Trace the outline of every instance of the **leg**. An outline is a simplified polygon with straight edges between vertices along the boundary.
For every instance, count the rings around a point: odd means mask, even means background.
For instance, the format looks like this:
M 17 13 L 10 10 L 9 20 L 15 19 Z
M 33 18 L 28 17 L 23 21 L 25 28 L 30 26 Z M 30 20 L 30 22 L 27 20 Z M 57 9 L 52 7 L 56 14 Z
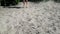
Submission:
M 28 2 L 28 0 L 26 0 L 26 5 Z
M 23 6 L 25 6 L 25 0 L 23 0 Z
M 26 0 L 26 7 L 29 7 L 27 6 L 28 4 L 28 0 Z

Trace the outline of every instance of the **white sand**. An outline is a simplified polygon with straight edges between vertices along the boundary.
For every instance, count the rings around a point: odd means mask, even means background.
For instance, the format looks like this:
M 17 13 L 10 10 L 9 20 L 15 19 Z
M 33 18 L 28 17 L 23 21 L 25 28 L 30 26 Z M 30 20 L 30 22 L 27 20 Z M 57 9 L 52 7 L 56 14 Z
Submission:
M 27 8 L 18 8 L 20 9 L 14 8 L 4 8 L 0 7 L 0 34 L 60 34 L 60 3 L 55 3 L 50 1 L 48 2 L 35 3 L 29 2 L 29 7 Z M 20 3 L 16 6 L 19 7 L 23 7 L 22 4 L 23 3 Z

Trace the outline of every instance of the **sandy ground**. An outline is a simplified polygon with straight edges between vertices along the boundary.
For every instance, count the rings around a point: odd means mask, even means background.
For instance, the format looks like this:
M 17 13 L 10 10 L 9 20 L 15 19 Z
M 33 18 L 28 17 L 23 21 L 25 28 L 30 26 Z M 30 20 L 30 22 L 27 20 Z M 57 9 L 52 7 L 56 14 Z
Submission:
M 20 8 L 4 8 L 0 6 L 0 34 L 60 34 L 60 3 L 57 3 L 50 1 L 46 2 L 35 3 L 29 2 L 29 7 L 27 8 L 23 8 L 22 3 L 20 3 L 15 7 L 22 7 Z

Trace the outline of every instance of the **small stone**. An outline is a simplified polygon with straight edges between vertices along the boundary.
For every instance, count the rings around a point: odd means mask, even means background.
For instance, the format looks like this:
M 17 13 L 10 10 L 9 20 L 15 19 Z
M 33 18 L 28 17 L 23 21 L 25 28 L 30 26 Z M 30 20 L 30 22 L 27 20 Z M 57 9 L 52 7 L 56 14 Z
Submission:
M 31 21 L 31 19 L 28 19 L 28 21 Z
M 53 27 L 53 30 L 56 31 L 56 27 Z
M 39 32 L 35 33 L 38 34 L 39 34 Z
M 50 31 L 46 31 L 46 33 L 50 33 Z
M 34 29 L 35 29 L 35 27 L 31 27 Z

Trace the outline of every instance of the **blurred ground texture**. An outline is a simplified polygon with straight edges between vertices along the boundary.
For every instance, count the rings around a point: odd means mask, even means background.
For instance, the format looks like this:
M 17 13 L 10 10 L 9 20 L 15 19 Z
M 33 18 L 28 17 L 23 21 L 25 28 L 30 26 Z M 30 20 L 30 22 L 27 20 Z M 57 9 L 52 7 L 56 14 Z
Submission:
M 56 3 L 52 1 L 47 1 L 49 2 L 45 2 L 35 3 L 29 2 L 29 7 L 27 8 L 18 8 L 20 9 L 14 8 L 2 8 L 0 5 L 0 34 L 60 34 L 60 3 Z M 22 7 L 22 3 L 20 3 L 16 6 L 18 7 Z

